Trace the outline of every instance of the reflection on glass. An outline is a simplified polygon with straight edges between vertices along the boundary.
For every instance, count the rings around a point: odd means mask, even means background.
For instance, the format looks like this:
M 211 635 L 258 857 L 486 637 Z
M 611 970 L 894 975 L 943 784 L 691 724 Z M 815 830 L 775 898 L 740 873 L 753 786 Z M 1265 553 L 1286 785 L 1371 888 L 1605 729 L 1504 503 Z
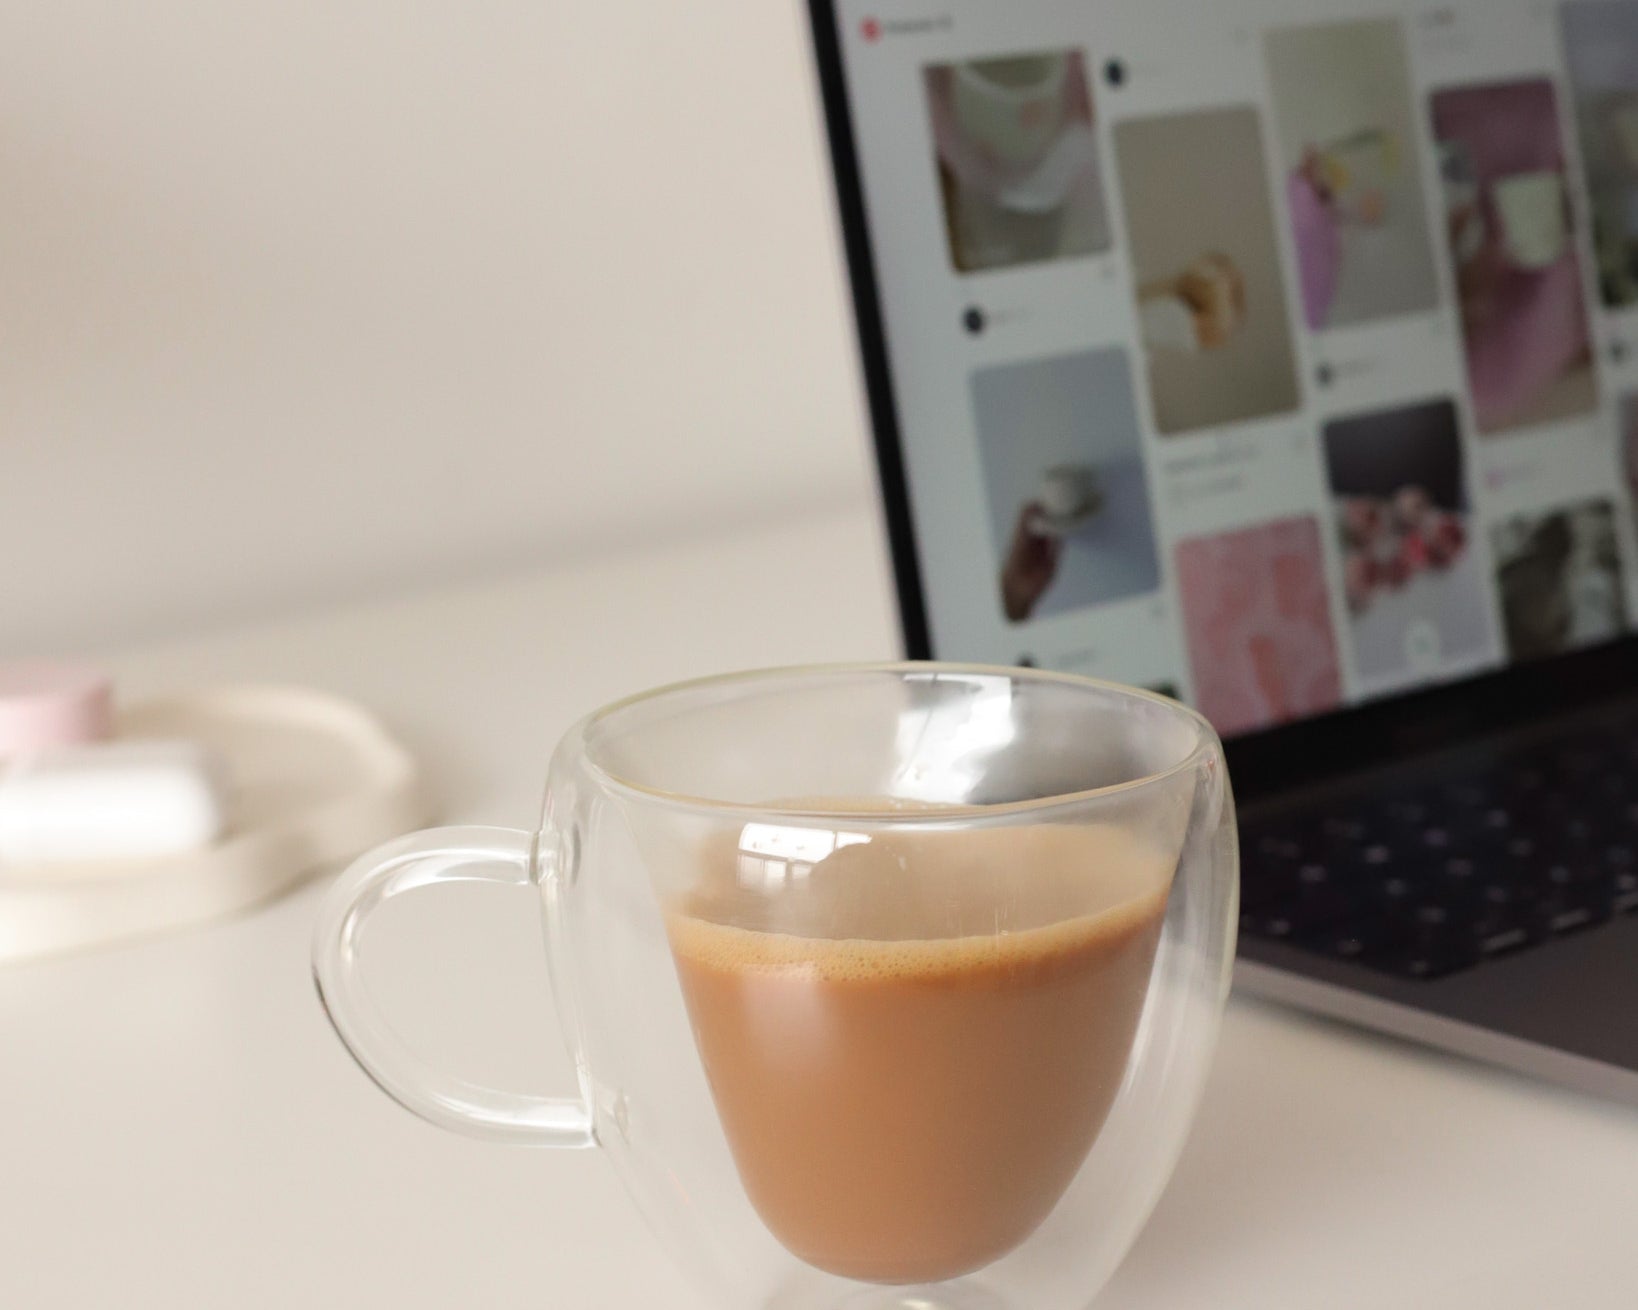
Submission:
M 815 865 L 839 848 L 867 842 L 869 837 L 863 833 L 763 823 L 748 823 L 742 829 L 739 841 L 738 884 L 749 887 L 767 887 L 806 877 Z
M 893 795 L 905 799 L 947 803 L 969 801 L 990 770 L 993 760 L 1015 741 L 1018 732 L 1012 680 L 999 674 L 911 674 L 904 679 L 909 686 L 937 683 L 939 692 L 929 703 L 900 713 L 895 751 L 902 762 L 893 782 Z M 950 695 L 952 684 L 965 688 L 969 694 L 960 698 Z

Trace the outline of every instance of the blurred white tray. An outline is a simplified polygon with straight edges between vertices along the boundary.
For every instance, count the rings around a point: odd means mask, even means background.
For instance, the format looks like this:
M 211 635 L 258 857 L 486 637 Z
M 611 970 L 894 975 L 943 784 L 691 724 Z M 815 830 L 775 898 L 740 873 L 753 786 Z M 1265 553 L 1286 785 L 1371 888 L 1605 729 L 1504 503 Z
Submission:
M 116 727 L 120 738 L 187 738 L 207 743 L 228 761 L 231 784 L 228 831 L 216 845 L 192 854 L 160 859 L 0 869 L 0 962 L 32 958 L 210 920 L 260 903 L 367 848 L 426 822 L 426 809 L 414 758 L 370 714 L 350 702 L 306 690 L 269 687 L 232 687 L 142 702 L 120 713 Z

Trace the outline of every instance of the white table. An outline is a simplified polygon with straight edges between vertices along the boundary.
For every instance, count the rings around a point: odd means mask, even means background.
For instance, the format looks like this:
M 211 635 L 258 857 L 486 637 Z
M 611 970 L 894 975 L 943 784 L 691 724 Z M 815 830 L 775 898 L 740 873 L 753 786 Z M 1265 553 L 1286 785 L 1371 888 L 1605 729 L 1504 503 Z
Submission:
M 494 1307 L 564 1310 L 695 1305 L 596 1153 L 553 1154 L 491 1145 L 440 1132 L 395 1107 L 352 1065 L 320 1014 L 306 963 L 316 887 L 231 922 L 74 957 L 0 970 L 0 1306 L 85 1308 Z M 1630 1309 L 1638 1300 L 1638 1113 L 1292 1013 L 1234 999 L 1199 1122 L 1168 1191 L 1099 1310 Z M 723 667 L 890 655 L 893 629 L 876 528 L 863 511 L 529 576 L 109 655 L 129 694 L 224 678 L 295 680 L 357 697 L 375 706 L 426 760 L 442 820 L 532 824 L 548 746 L 577 713 L 635 688 Z M 428 1054 L 478 1079 L 568 1092 L 571 1070 L 551 1027 L 534 904 L 521 892 L 455 887 L 408 898 L 387 912 L 367 962 L 394 1016 Z

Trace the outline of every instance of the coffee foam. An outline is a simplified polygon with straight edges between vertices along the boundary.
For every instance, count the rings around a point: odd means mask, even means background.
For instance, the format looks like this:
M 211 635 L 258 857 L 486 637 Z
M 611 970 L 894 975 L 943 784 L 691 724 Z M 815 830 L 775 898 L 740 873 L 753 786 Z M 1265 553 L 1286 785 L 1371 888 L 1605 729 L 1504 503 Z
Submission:
M 1108 943 L 1148 925 L 1164 908 L 1175 861 L 1127 829 L 1106 825 L 1040 825 L 1033 827 L 883 833 L 836 849 L 810 865 L 747 854 L 730 838 L 711 843 L 696 887 L 667 914 L 673 948 L 701 964 L 721 971 L 794 974 L 831 981 L 927 978 L 1050 970 L 1082 949 Z
M 1012 976 L 1034 970 L 1045 977 L 1086 948 L 1100 947 L 1142 930 L 1163 912 L 1167 893 L 1161 889 L 1108 910 L 1039 928 L 981 936 L 917 940 L 819 939 L 729 926 L 681 913 L 669 915 L 668 929 L 673 949 L 698 964 L 726 973 L 791 974 L 829 982 L 970 978 L 977 982 L 990 973 Z

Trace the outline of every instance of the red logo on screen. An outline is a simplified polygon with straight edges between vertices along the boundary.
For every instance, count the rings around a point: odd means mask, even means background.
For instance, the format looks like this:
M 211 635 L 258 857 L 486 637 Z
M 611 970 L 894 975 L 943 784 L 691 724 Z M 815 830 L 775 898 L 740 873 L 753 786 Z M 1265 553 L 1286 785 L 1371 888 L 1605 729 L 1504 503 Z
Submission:
M 881 33 L 881 26 L 878 20 L 871 18 L 866 18 L 861 25 L 861 32 L 865 41 L 873 43 L 879 40 Z

